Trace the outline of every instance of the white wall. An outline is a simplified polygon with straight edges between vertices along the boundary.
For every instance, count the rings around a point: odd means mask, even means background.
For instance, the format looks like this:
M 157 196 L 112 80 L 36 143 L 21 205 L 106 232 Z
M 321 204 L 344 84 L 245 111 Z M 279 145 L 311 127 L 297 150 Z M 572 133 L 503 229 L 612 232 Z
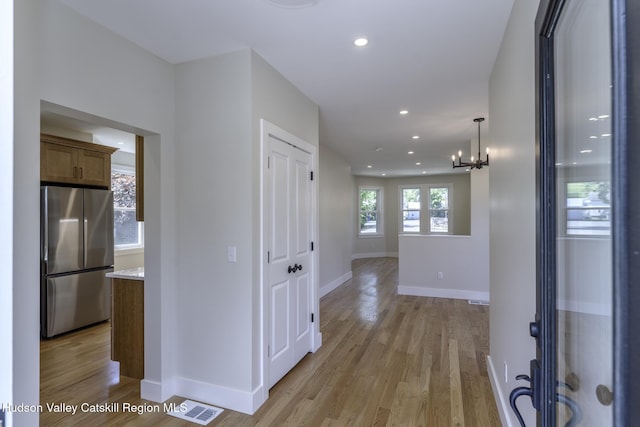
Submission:
M 489 301 L 488 267 L 481 264 L 487 252 L 478 250 L 478 244 L 484 243 L 473 236 L 449 236 L 415 235 L 404 234 L 399 236 L 399 271 L 398 294 L 447 298 L 480 300 Z M 438 278 L 438 273 L 442 273 L 442 278 Z
M 8 243 L 9 259 L 12 264 L 8 270 L 13 294 L 12 327 L 12 334 L 3 338 L 5 345 L 12 343 L 12 378 L 9 382 L 12 392 L 12 403 L 38 404 L 39 397 L 39 293 L 39 168 L 33 166 L 39 164 L 39 88 L 38 73 L 42 66 L 38 54 L 41 31 L 33 22 L 39 22 L 38 1 L 14 1 L 14 7 L 13 108 L 13 161 L 12 175 L 5 183 L 13 188 L 2 198 L 11 198 L 6 206 L 13 209 L 13 223 L 9 220 L 9 226 L 13 226 L 6 239 L 0 239 L 3 245 Z M 10 426 L 29 426 L 38 424 L 38 413 L 13 413 Z
M 318 176 L 319 184 L 319 227 L 321 231 L 318 244 L 320 272 L 319 273 L 320 297 L 336 288 L 352 277 L 351 266 L 351 258 L 353 251 L 353 236 L 355 232 L 355 206 L 353 202 L 355 189 L 350 164 L 343 159 L 333 151 L 321 145 L 320 150 L 320 168 Z
M 202 400 L 244 412 L 253 413 L 262 402 L 261 397 L 265 391 L 262 372 L 263 349 L 262 290 L 260 280 L 260 149 L 260 118 L 265 119 L 302 138 L 314 146 L 318 145 L 318 107 L 295 88 L 261 58 L 250 49 L 182 64 L 177 67 L 176 104 L 178 149 L 176 156 L 178 207 L 180 293 L 178 299 L 178 346 L 186 350 L 179 352 L 177 394 Z M 226 255 L 228 246 L 237 247 L 237 263 L 228 263 Z
M 5 207 L 12 206 L 14 197 L 13 179 L 14 171 L 14 119 L 13 115 L 14 107 L 13 102 L 14 80 L 13 73 L 14 65 L 13 42 L 14 38 L 13 1 L 0 2 L 0 150 L 3 154 L 0 158 L 0 180 L 3 184 L 0 188 L 0 205 Z M 0 214 L 0 341 L 11 344 L 14 340 L 13 315 L 14 296 L 13 291 L 14 274 L 13 265 L 13 246 L 14 242 L 13 231 L 14 221 L 12 209 L 1 209 Z M 13 384 L 19 372 L 14 370 L 14 350 L 9 351 L 6 345 L 0 353 L 0 366 L 3 366 L 4 380 L 0 382 L 0 402 L 14 402 Z M 12 425 L 9 414 L 6 425 Z
M 398 238 L 399 244 L 399 277 L 398 294 L 461 299 L 489 300 L 489 180 L 490 169 L 484 168 L 480 170 L 473 170 L 470 175 L 453 175 L 467 178 L 470 183 L 470 193 L 465 194 L 471 205 L 471 234 L 467 236 L 455 235 L 422 235 L 400 234 Z M 454 185 L 454 212 L 457 207 L 456 189 Z
M 252 389 L 257 396 L 257 390 L 264 387 L 266 380 L 261 369 L 263 363 L 267 362 L 267 330 L 263 320 L 265 309 L 262 295 L 261 268 L 260 259 L 264 262 L 266 254 L 260 252 L 261 230 L 259 226 L 262 215 L 260 201 L 261 190 L 260 161 L 262 147 L 261 118 L 294 135 L 316 148 L 312 156 L 312 169 L 318 171 L 319 123 L 319 111 L 318 106 L 255 52 L 251 51 L 252 124 L 253 156 L 253 225 L 253 244 L 255 264 L 253 271 L 253 335 Z M 313 302 L 313 312 L 317 313 L 317 319 L 313 326 L 314 334 L 312 340 L 314 346 L 320 346 L 321 340 L 319 314 L 319 296 Z M 312 216 L 313 238 L 317 240 L 318 232 L 318 211 L 317 200 L 312 200 Z M 318 252 L 311 256 L 316 267 L 314 277 L 314 295 L 317 296 L 318 282 Z M 253 409 L 257 409 L 260 403 L 255 403 Z M 267 395 L 267 390 L 263 390 L 263 396 Z M 314 190 L 317 198 L 317 184 Z
M 534 318 L 535 310 L 536 253 L 535 206 L 535 40 L 534 21 L 539 1 L 515 1 L 502 44 L 490 79 L 489 102 L 489 116 L 491 124 L 491 150 L 490 193 L 491 197 L 490 272 L 491 291 L 489 373 L 503 424 L 517 426 L 517 421 L 509 406 L 509 394 L 513 388 L 527 384 L 514 380 L 517 374 L 529 374 L 529 361 L 535 357 L 535 340 L 529 336 L 528 325 Z M 518 403 L 528 425 L 535 425 L 535 415 L 528 400 L 524 398 Z M 504 379 L 505 363 L 508 370 L 508 380 Z
M 189 389 L 196 380 L 206 384 L 216 384 L 236 391 L 241 395 L 251 390 L 251 349 L 252 247 L 252 171 L 250 57 L 249 50 L 182 64 L 177 67 L 176 102 L 176 135 L 180 148 L 176 153 L 178 216 L 178 255 L 180 286 L 178 301 L 178 347 L 190 351 L 180 351 L 177 370 L 183 384 L 178 384 L 178 393 L 193 394 Z M 236 246 L 237 263 L 228 263 L 226 259 L 227 246 Z
M 14 212 L 19 213 L 14 220 L 13 269 L 22 273 L 14 279 L 14 331 L 20 331 L 14 338 L 14 375 L 21 380 L 14 385 L 13 399 L 18 402 L 35 403 L 39 401 L 39 308 L 34 302 L 39 300 L 39 196 L 39 168 L 32 166 L 39 164 L 40 100 L 63 106 L 66 112 L 76 112 L 83 118 L 100 118 L 111 124 L 121 124 L 150 137 L 149 158 L 147 171 L 148 243 L 156 249 L 147 254 L 147 266 L 150 272 L 145 283 L 149 290 L 146 294 L 146 366 L 145 379 L 159 384 L 173 373 L 173 346 L 167 345 L 174 337 L 172 312 L 165 301 L 172 301 L 175 272 L 170 260 L 174 258 L 173 182 L 173 71 L 169 65 L 71 11 L 57 1 L 22 0 L 15 3 L 14 32 L 16 47 L 14 109 Z M 37 414 L 15 414 L 15 425 L 38 425 Z

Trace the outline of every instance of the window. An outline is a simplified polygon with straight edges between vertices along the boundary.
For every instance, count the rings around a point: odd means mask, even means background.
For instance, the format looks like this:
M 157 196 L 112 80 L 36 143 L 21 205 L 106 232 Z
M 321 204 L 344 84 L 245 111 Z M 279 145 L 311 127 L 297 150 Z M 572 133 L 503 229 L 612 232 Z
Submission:
M 448 234 L 452 233 L 451 214 L 450 216 L 451 206 L 451 185 L 446 184 L 442 185 L 432 185 L 402 186 L 399 188 L 400 200 L 400 232 L 405 233 L 437 233 Z M 422 221 L 422 218 L 427 218 L 427 221 Z
M 449 233 L 449 187 L 429 187 L 429 233 Z
M 610 183 L 607 181 L 592 182 L 574 182 L 566 183 L 566 235 L 610 235 L 610 218 L 611 214 L 610 197 Z
M 111 177 L 111 184 L 114 197 L 114 243 L 116 250 L 120 249 L 137 248 L 144 246 L 143 222 L 137 222 L 135 213 L 136 205 L 135 173 L 133 168 L 122 166 L 113 166 Z
M 420 215 L 421 211 L 420 192 L 420 188 L 401 188 L 401 212 L 402 224 L 401 228 L 402 232 L 411 232 L 420 233 Z
M 359 191 L 359 233 L 361 236 L 374 235 L 379 235 L 383 234 L 381 226 L 381 223 L 382 188 L 366 187 L 361 187 Z

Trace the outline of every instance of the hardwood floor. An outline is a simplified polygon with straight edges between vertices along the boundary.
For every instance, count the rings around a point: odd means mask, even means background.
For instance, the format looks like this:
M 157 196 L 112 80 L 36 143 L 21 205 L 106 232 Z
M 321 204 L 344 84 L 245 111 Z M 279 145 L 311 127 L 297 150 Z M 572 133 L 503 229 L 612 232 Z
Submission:
M 466 301 L 397 295 L 397 259 L 393 258 L 354 260 L 352 280 L 321 299 L 320 316 L 323 345 L 316 353 L 307 355 L 298 366 L 271 389 L 268 401 L 252 416 L 226 410 L 208 426 L 499 426 L 500 422 L 487 374 L 485 361 L 488 350 L 488 306 L 469 305 Z M 62 337 L 41 344 L 41 403 L 45 408 L 40 418 L 41 426 L 116 426 L 195 426 L 161 412 L 138 414 L 134 412 L 61 414 L 47 411 L 46 403 L 89 404 L 109 403 L 152 404 L 139 398 L 139 381 L 119 376 L 117 363 L 109 360 L 109 323 Z M 179 403 L 184 399 L 173 397 L 170 402 Z

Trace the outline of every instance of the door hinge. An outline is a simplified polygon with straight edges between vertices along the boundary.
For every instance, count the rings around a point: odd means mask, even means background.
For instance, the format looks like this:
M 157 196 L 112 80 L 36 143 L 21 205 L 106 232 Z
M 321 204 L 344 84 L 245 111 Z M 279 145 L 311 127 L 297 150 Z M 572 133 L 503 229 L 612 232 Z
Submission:
M 267 353 L 268 353 L 268 357 L 270 357 L 271 356 L 270 351 L 270 346 L 268 346 Z
M 270 261 L 270 251 L 268 251 L 267 254 L 267 262 L 269 265 Z
M 268 156 L 267 159 L 267 167 L 269 170 L 270 166 L 270 156 Z
M 311 323 L 314 323 L 314 313 L 311 313 Z
M 312 242 L 314 241 L 310 242 L 310 250 L 313 251 L 314 251 L 314 242 Z
M 314 173 L 312 170 L 310 173 L 310 180 L 313 181 L 314 179 Z

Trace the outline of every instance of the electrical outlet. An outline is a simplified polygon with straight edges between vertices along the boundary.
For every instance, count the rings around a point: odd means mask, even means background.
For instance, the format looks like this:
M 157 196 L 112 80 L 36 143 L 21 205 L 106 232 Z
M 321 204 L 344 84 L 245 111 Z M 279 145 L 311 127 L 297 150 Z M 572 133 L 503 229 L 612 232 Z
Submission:
M 504 382 L 507 383 L 508 381 L 508 365 L 506 361 L 504 363 Z
M 443 272 L 437 272 L 437 278 L 438 280 L 442 280 L 444 276 Z

